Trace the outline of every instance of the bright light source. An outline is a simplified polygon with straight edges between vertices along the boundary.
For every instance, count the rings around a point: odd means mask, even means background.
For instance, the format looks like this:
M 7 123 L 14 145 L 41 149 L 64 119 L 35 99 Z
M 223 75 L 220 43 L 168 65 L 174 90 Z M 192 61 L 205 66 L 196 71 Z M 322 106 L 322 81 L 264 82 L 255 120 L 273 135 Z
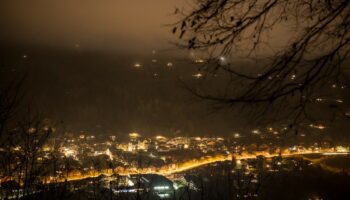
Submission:
M 129 178 L 128 181 L 128 186 L 134 186 L 134 184 Z
M 166 137 L 159 135 L 157 136 L 156 137 L 157 140 L 162 140 L 166 139 Z
M 141 68 L 142 66 L 143 65 L 139 63 L 135 63 L 134 66 L 136 68 Z
M 342 152 L 343 153 L 348 152 L 348 149 L 342 146 L 337 146 L 336 148 L 336 152 Z
M 173 63 L 172 62 L 168 62 L 167 65 L 167 67 L 172 67 L 173 65 Z
M 110 159 L 111 160 L 113 160 L 113 155 L 111 151 L 108 149 L 110 148 L 108 148 L 105 153 Z
M 203 63 L 206 62 L 202 59 L 197 59 L 193 62 L 198 63 Z
M 164 194 L 159 194 L 157 195 L 161 198 L 168 198 L 170 195 L 166 193 Z
M 129 135 L 130 138 L 135 138 L 140 137 L 140 134 L 139 134 L 135 132 L 131 133 Z
M 336 102 L 341 103 L 343 103 L 343 100 L 339 99 L 337 99 Z
M 175 190 L 179 189 L 180 186 L 175 182 L 174 181 L 173 186 Z
M 76 155 L 76 151 L 73 150 L 66 147 L 63 147 L 61 151 L 62 151 L 63 154 L 67 157 L 75 157 Z
M 169 186 L 156 186 L 155 185 L 154 190 L 168 190 L 169 188 Z
M 320 102 L 324 100 L 321 98 L 316 98 L 316 101 Z
M 317 125 L 313 124 L 308 125 L 312 128 L 314 128 L 322 130 L 326 128 L 324 125 L 320 124 Z
M 200 73 L 196 73 L 198 74 L 195 74 L 192 76 L 198 79 L 202 77 L 203 75 Z

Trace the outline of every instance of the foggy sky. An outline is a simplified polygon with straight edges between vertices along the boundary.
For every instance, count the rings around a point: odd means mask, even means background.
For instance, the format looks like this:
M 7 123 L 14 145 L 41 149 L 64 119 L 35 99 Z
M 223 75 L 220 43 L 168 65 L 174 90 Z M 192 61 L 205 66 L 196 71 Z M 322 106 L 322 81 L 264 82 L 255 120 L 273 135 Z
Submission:
M 0 39 L 1 65 L 8 74 L 1 74 L 0 79 L 5 77 L 11 79 L 15 74 L 28 73 L 25 87 L 29 102 L 34 102 L 40 109 L 54 119 L 63 121 L 68 128 L 74 131 L 86 131 L 96 133 L 124 134 L 133 131 L 152 135 L 157 134 L 223 135 L 244 131 L 248 133 L 251 128 L 241 114 L 233 113 L 228 110 L 209 115 L 208 105 L 195 102 L 192 96 L 181 88 L 178 81 L 179 76 L 191 78 L 198 68 L 172 55 L 178 53 L 171 51 L 165 56 L 164 49 L 175 48 L 167 43 L 172 39 L 171 28 L 163 26 L 175 21 L 173 14 L 176 7 L 187 6 L 186 0 L 1 0 L 0 5 Z M 278 45 L 288 37 L 280 33 L 287 30 L 280 27 L 274 33 L 274 41 Z M 135 62 L 144 63 L 144 68 L 138 71 L 132 67 Z M 165 68 L 167 62 L 173 62 L 175 67 L 171 71 Z M 157 65 L 150 61 L 158 58 Z M 155 55 L 151 53 L 153 49 L 158 50 Z M 154 78 L 155 73 L 160 76 Z
M 68 47 L 78 45 L 82 48 L 98 50 L 110 50 L 137 51 L 141 53 L 153 49 L 168 48 L 169 35 L 170 29 L 164 26 L 174 21 L 173 14 L 176 6 L 180 7 L 184 4 L 184 0 L 79 0 L 4 0 L 0 2 L 0 24 L 3 31 L 0 32 L 2 41 L 10 42 Z
M 175 21 L 172 15 L 176 6 L 180 6 L 183 1 L 175 0 L 119 0 L 83 1 L 77 0 L 57 1 L 36 0 L 32 1 L 0 1 L 1 15 L 0 22 L 3 30 L 0 34 L 2 62 L 10 77 L 14 74 L 28 73 L 25 88 L 28 101 L 35 104 L 45 113 L 57 120 L 63 122 L 71 131 L 86 131 L 96 133 L 127 133 L 133 131 L 151 134 L 168 134 L 178 132 L 185 134 L 220 134 L 231 133 L 235 123 L 226 115 L 215 115 L 207 116 L 206 105 L 194 103 L 190 95 L 180 87 L 177 80 L 179 75 L 190 77 L 198 70 L 186 62 L 182 62 L 173 57 L 167 57 L 161 52 L 154 55 L 150 52 L 154 49 L 161 50 L 169 47 L 168 41 L 172 37 L 169 28 L 163 26 L 168 23 Z M 145 64 L 145 68 L 137 71 L 131 66 L 137 61 Z M 175 70 L 168 70 L 164 68 L 167 62 L 174 62 Z M 151 63 L 152 57 L 159 60 L 157 64 Z M 154 72 L 160 75 L 156 80 L 153 76 Z

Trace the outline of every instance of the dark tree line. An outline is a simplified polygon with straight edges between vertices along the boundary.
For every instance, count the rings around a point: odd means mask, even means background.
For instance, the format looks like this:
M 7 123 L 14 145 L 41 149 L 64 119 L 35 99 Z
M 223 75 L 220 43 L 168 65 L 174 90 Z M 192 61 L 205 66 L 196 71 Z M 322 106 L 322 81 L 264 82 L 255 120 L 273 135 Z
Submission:
M 44 183 L 50 174 L 52 174 L 52 166 L 58 158 L 55 154 L 57 150 L 58 145 L 48 145 L 52 135 L 55 131 L 54 124 L 42 115 L 33 106 L 25 104 L 25 92 L 23 87 L 26 79 L 26 75 L 20 75 L 10 80 L 2 79 L 0 82 L 0 198 L 4 199 L 9 198 L 19 198 L 28 196 L 34 193 L 45 190 Z M 2 65 L 0 69 L 3 77 L 5 73 Z

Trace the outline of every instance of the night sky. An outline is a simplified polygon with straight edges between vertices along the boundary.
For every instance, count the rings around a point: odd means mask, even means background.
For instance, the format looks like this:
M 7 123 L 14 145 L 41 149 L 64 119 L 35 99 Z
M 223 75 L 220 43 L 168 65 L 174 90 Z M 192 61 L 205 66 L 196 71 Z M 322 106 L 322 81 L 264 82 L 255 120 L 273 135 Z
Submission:
M 188 6 L 184 0 L 98 0 L 59 0 L 55 1 L 39 0 L 2 0 L 0 4 L 0 23 L 1 65 L 4 69 L 3 78 L 10 79 L 24 73 L 28 74 L 25 86 L 27 101 L 37 106 L 52 119 L 63 122 L 68 129 L 75 132 L 86 131 L 101 134 L 123 134 L 136 131 L 146 135 L 164 134 L 169 135 L 229 135 L 236 131 L 243 132 L 249 128 L 244 117 L 237 113 L 232 113 L 228 110 L 212 113 L 206 104 L 198 101 L 190 94 L 182 88 L 178 78 L 191 79 L 197 68 L 187 60 L 188 52 L 181 52 L 169 43 L 173 38 L 170 27 L 165 26 L 175 20 L 173 14 L 176 7 Z M 276 32 L 275 40 L 279 41 L 286 36 L 281 33 L 286 30 L 281 29 Z M 142 63 L 143 67 L 137 70 L 132 66 L 137 62 Z M 171 68 L 166 66 L 169 61 L 175 65 Z M 151 59 L 157 59 L 156 63 Z

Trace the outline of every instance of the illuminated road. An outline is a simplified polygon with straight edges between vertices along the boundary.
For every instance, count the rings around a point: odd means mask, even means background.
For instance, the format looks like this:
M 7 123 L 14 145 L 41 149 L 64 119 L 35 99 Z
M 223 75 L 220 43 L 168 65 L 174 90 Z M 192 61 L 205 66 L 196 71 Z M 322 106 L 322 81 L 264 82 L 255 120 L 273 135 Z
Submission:
M 76 171 L 69 173 L 68 178 L 56 179 L 52 178 L 46 181 L 50 182 L 55 182 L 72 181 L 95 177 L 102 175 L 110 176 L 114 174 L 124 175 L 141 174 L 159 174 L 164 176 L 185 171 L 202 166 L 212 163 L 230 160 L 232 159 L 232 156 L 234 156 L 236 160 L 247 159 L 251 159 L 255 158 L 260 155 L 269 158 L 279 156 L 279 154 L 271 154 L 264 152 L 252 154 L 244 154 L 238 155 L 234 154 L 224 155 L 220 155 L 208 157 L 204 157 L 183 162 L 183 163 L 170 164 L 162 167 L 158 169 L 152 168 L 141 168 L 143 169 L 130 168 L 124 169 L 126 168 L 107 169 L 98 171 L 94 170 L 90 170 L 84 173 Z M 325 156 L 334 155 L 346 155 L 350 152 L 337 152 L 325 151 L 321 152 L 303 151 L 305 152 L 285 153 L 281 154 L 282 157 L 288 157 L 305 155 L 312 154 L 320 154 Z

